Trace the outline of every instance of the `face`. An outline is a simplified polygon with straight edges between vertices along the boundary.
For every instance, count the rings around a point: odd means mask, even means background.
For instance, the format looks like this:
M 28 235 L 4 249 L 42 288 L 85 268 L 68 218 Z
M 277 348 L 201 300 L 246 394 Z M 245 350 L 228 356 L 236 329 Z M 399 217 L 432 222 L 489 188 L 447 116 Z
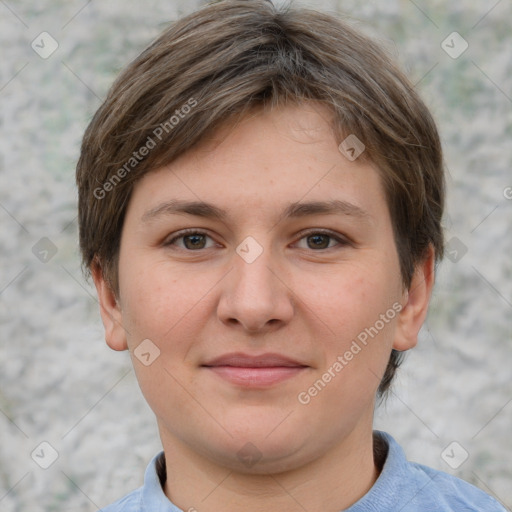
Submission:
M 342 449 L 361 432 L 371 431 L 375 395 L 393 347 L 403 351 L 413 346 L 425 313 L 429 289 L 428 268 L 420 269 L 414 295 L 403 289 L 391 220 L 378 170 L 358 159 L 351 161 L 341 153 L 329 123 L 329 113 L 319 105 L 311 104 L 256 112 L 238 124 L 218 131 L 214 137 L 169 165 L 146 175 L 135 187 L 124 222 L 120 246 L 118 302 L 110 294 L 100 274 L 95 274 L 109 346 L 117 350 L 129 349 L 142 392 L 155 413 L 165 447 L 184 447 L 209 462 L 248 472 L 265 472 L 295 468 Z M 260 459 L 256 465 L 246 464 L 249 458 Z

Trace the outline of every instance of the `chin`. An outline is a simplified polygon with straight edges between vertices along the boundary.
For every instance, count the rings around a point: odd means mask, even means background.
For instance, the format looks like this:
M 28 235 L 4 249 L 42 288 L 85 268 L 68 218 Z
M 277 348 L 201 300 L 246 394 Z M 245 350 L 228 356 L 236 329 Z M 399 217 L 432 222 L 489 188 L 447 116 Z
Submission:
M 302 432 L 297 428 L 290 430 L 291 425 L 279 425 L 279 421 L 273 422 L 259 422 L 256 428 L 254 423 L 246 422 L 228 430 L 233 437 L 227 435 L 218 440 L 218 444 L 211 446 L 216 441 L 214 436 L 203 437 L 201 441 L 213 462 L 220 464 L 234 471 L 245 474 L 259 474 L 278 473 L 299 467 L 310 460 L 306 452 L 314 453 L 314 439 L 309 439 L 311 445 L 307 451 L 308 440 L 306 432 Z
M 228 450 L 212 453 L 213 458 L 215 463 L 220 464 L 237 473 L 257 475 L 277 474 L 295 469 L 307 462 L 307 457 L 299 455 L 300 447 L 294 444 L 261 442 L 259 443 L 245 442 L 230 448 Z

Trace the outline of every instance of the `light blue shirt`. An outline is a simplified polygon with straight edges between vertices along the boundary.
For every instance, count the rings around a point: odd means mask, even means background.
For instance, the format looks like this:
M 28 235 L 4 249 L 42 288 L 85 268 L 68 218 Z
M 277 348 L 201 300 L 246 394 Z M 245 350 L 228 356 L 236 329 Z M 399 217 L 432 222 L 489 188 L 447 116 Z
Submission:
M 379 436 L 388 445 L 388 452 L 380 476 L 367 494 L 344 512 L 496 512 L 508 512 L 496 500 L 481 490 L 460 479 L 448 474 L 423 465 L 407 461 L 403 450 L 393 437 L 384 432 L 375 431 L 374 435 Z M 169 501 L 162 489 L 156 467 L 156 460 L 164 455 L 162 451 L 152 459 L 146 470 L 143 486 L 103 509 L 99 512 L 185 512 Z

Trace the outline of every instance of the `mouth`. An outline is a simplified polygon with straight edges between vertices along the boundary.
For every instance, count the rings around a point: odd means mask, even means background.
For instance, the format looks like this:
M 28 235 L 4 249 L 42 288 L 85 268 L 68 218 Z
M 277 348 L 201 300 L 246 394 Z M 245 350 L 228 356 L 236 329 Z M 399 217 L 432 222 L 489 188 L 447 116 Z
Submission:
M 298 361 L 279 354 L 273 354 L 269 353 L 256 356 L 240 353 L 229 353 L 211 360 L 201 366 L 216 376 L 235 385 L 243 387 L 256 388 L 268 387 L 284 381 L 298 375 L 306 370 L 309 366 Z

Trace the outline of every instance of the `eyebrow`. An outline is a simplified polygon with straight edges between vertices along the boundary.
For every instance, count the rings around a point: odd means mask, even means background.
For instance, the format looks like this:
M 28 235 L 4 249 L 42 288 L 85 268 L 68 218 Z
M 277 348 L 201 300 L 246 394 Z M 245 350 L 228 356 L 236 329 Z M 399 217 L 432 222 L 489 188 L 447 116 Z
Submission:
M 369 219 L 371 215 L 360 207 L 352 203 L 342 200 L 333 200 L 329 201 L 295 202 L 289 204 L 285 209 L 278 220 L 280 222 L 287 218 L 299 218 L 314 215 L 325 215 L 332 214 L 345 215 L 363 219 Z M 160 217 L 179 214 L 185 214 L 222 221 L 226 221 L 229 216 L 226 210 L 224 210 L 212 204 L 200 201 L 187 201 L 175 199 L 163 203 L 147 211 L 142 215 L 141 220 L 144 223 L 152 221 Z

